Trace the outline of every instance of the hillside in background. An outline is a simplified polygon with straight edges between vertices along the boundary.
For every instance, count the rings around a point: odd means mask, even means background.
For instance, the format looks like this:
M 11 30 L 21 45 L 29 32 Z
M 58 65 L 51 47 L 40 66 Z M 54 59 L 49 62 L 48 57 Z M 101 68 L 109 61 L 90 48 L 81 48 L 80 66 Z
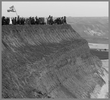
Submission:
M 108 25 L 109 25 L 108 17 L 67 17 L 67 23 L 71 25 L 73 29 L 77 32 L 84 38 L 89 42 L 94 43 L 109 43 L 109 37 L 108 39 L 109 33 L 109 29 Z

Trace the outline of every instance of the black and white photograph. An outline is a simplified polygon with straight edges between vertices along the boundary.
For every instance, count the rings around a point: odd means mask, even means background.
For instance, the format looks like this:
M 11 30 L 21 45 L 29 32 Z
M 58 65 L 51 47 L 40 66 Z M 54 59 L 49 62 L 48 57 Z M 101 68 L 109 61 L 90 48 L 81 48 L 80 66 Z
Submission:
M 1 44 L 2 48 L 1 59 L 2 66 L 1 75 L 2 73 L 1 82 L 1 93 L 3 99 L 44 99 L 59 99 L 57 98 L 66 99 L 70 99 L 68 98 L 77 99 L 106 99 L 110 98 L 109 88 L 110 84 L 109 75 L 109 21 L 109 1 L 1 1 Z

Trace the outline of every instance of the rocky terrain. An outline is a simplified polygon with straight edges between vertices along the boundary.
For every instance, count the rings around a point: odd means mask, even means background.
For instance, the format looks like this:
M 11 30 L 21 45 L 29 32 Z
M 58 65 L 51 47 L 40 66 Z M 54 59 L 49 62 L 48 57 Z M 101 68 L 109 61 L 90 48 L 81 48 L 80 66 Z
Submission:
M 102 74 L 101 76 L 105 82 L 105 84 L 101 87 L 100 91 L 96 92 L 95 91 L 96 90 L 99 88 L 97 86 L 94 90 L 94 93 L 91 95 L 91 98 L 106 98 L 104 99 L 110 98 L 109 91 L 109 83 L 110 85 L 109 76 L 109 60 L 101 60 L 102 62 L 102 69 L 104 73 L 103 72 L 103 76 Z
M 93 94 L 95 90 L 97 92 L 101 90 L 101 88 L 105 83 L 104 79 L 99 75 L 103 75 L 104 71 L 102 69 L 102 63 L 98 57 L 94 56 L 90 53 L 90 49 L 88 45 L 88 42 L 79 35 L 71 26 L 67 24 L 67 25 L 34 25 L 29 26 L 27 25 L 14 25 L 16 26 L 10 25 L 2 26 L 2 97 L 5 98 L 91 98 L 91 94 Z M 99 87 L 97 90 L 94 88 Z

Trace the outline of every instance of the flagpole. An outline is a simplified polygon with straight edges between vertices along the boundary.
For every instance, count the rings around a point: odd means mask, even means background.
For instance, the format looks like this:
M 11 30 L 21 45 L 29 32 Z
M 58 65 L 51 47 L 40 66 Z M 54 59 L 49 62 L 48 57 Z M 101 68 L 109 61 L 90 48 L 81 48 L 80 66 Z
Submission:
M 15 9 L 17 17 L 18 17 L 18 15 L 16 9 Z M 15 7 L 14 6 L 14 8 L 15 8 Z
M 16 14 L 18 17 L 17 11 Z
M 17 17 L 18 17 L 17 11 L 16 11 L 15 7 L 14 7 Z

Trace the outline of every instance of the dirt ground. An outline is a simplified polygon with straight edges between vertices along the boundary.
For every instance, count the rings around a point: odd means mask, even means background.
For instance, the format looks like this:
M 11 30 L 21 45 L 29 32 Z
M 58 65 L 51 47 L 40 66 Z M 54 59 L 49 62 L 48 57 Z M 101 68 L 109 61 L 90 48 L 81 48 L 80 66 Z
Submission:
M 96 87 L 95 91 L 96 90 L 96 92 L 98 88 L 100 91 L 98 93 L 94 92 L 96 93 L 90 97 L 93 98 L 106 98 L 104 99 L 109 98 L 109 92 L 108 94 L 109 90 L 109 60 L 101 60 L 103 65 L 102 68 L 104 71 L 104 76 L 101 76 L 104 80 L 106 82 L 101 88 L 101 89 L 99 88 L 101 87 Z

